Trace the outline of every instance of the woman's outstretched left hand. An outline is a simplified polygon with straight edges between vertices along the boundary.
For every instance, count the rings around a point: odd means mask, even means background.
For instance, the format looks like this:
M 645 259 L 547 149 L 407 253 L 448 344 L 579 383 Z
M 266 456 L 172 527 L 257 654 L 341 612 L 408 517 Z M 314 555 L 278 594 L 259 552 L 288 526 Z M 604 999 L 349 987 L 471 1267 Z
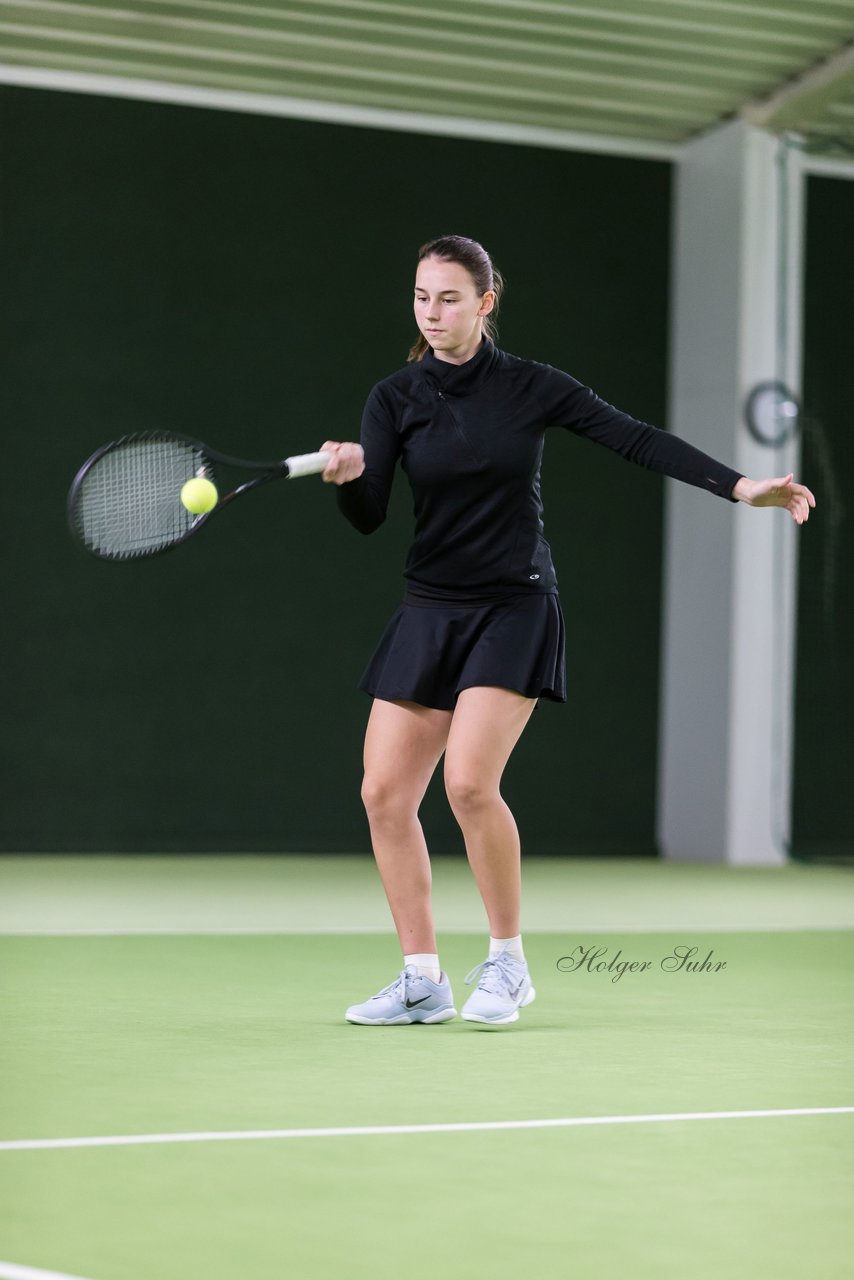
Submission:
M 756 481 L 743 477 L 738 481 L 731 495 L 748 505 L 758 507 L 781 507 L 787 509 L 796 523 L 800 525 L 808 521 L 810 509 L 816 506 L 815 498 L 811 491 L 804 485 L 794 482 L 793 472 L 784 477 L 764 479 Z

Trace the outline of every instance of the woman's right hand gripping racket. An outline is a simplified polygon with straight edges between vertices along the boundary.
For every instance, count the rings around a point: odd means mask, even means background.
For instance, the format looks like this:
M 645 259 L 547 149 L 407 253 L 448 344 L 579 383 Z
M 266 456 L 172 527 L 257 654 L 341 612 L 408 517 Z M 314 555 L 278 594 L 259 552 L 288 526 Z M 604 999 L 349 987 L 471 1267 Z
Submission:
M 84 463 L 73 480 L 68 497 L 68 518 L 72 533 L 88 551 L 102 559 L 124 561 L 157 555 L 182 543 L 207 523 L 211 516 L 238 497 L 273 480 L 322 472 L 332 456 L 324 451 L 291 457 L 276 463 L 254 463 L 221 455 L 195 439 L 162 430 L 128 435 L 100 448 Z M 227 490 L 229 469 L 255 473 L 246 480 Z M 208 511 L 192 511 L 184 502 L 198 508 L 199 489 L 216 503 Z M 188 481 L 205 480 L 216 488 L 212 491 L 205 485 L 186 488 Z

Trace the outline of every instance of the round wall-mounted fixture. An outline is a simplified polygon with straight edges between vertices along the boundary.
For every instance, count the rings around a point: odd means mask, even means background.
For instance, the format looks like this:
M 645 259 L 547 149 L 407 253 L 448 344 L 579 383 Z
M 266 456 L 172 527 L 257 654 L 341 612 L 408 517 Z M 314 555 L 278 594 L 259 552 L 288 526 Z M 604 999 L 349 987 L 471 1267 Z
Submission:
M 774 380 L 756 384 L 749 394 L 744 407 L 745 421 L 750 432 L 759 443 L 770 447 L 779 446 L 788 441 L 797 432 L 800 422 L 801 408 L 796 398 L 783 382 Z

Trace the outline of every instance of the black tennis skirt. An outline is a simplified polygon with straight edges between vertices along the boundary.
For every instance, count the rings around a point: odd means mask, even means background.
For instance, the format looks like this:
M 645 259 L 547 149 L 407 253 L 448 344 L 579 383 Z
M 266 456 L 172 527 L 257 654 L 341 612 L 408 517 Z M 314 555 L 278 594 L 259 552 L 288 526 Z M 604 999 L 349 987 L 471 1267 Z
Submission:
M 529 698 L 545 698 L 558 702 L 566 702 L 565 625 L 559 599 L 556 593 L 529 593 L 497 596 L 493 601 L 453 602 L 421 598 L 409 592 L 391 618 L 357 687 L 367 694 L 385 700 L 403 699 L 436 709 L 454 710 L 459 692 L 472 686 L 497 686 L 512 689 Z

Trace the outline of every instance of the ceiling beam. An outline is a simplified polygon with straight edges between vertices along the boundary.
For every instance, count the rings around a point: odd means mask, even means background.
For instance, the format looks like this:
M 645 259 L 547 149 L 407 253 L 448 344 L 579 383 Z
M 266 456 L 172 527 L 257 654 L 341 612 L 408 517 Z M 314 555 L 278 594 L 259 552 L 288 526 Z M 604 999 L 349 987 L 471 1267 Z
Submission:
M 751 100 L 741 108 L 740 115 L 748 122 L 761 127 L 771 127 L 777 118 L 785 111 L 787 124 L 791 122 L 792 108 L 820 91 L 829 89 L 854 71 L 854 42 L 848 42 L 800 75 L 785 83 L 768 95 Z

